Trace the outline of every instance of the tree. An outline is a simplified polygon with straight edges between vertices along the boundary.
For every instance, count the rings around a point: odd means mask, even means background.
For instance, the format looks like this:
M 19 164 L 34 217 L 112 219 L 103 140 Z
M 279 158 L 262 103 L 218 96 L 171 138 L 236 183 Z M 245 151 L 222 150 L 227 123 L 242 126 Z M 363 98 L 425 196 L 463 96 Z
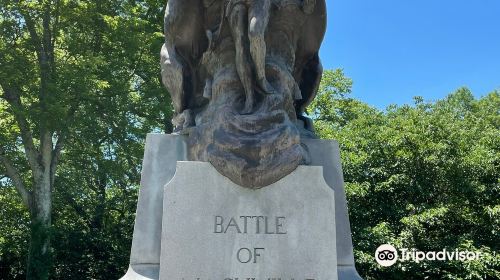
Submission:
M 68 156 L 79 156 L 78 152 L 88 152 L 88 145 L 95 145 L 92 153 L 101 155 L 91 160 L 92 167 L 107 163 L 115 152 L 119 152 L 120 139 L 134 143 L 134 152 L 120 150 L 122 154 L 133 157 L 138 153 L 137 147 L 148 131 L 155 129 L 170 130 L 171 109 L 167 95 L 162 92 L 159 80 L 158 53 L 162 42 L 161 27 L 162 16 L 165 5 L 164 1 L 67 1 L 63 0 L 27 1 L 0 0 L 0 148 L 0 175 L 6 176 L 1 184 L 14 186 L 29 214 L 30 242 L 26 275 L 26 279 L 48 279 L 53 268 L 51 236 L 65 236 L 54 223 L 53 207 L 65 203 L 54 203 L 53 198 L 79 201 L 68 195 L 87 191 L 88 184 L 71 186 L 64 183 L 78 182 L 77 178 L 60 177 L 61 175 L 82 176 L 90 181 L 95 175 L 90 172 L 96 168 L 86 168 L 87 173 L 73 173 L 69 172 L 77 163 Z M 109 189 L 113 187 L 106 175 L 94 181 L 105 180 L 99 183 L 94 223 L 98 228 L 107 202 Z M 134 159 L 125 163 L 136 175 L 140 161 Z M 92 126 L 95 134 L 82 135 L 82 131 L 89 131 Z M 73 211 L 85 205 L 70 204 Z M 98 167 L 100 172 L 98 176 L 111 169 Z
M 0 86 L 3 100 L 8 104 L 12 120 L 9 124 L 17 127 L 9 129 L 12 134 L 3 136 L 11 141 L 1 143 L 0 160 L 3 164 L 5 173 L 16 188 L 25 206 L 29 210 L 31 219 L 31 229 L 29 257 L 27 270 L 28 279 L 48 279 L 51 258 L 50 249 L 50 237 L 52 202 L 52 191 L 59 159 L 66 135 L 62 121 L 57 121 L 54 117 L 66 120 L 76 108 L 73 104 L 57 100 L 60 96 L 56 83 L 58 73 L 55 57 L 55 38 L 53 34 L 58 32 L 58 26 L 54 19 L 60 11 L 60 5 L 35 5 L 31 3 L 14 4 L 9 1 L 2 4 L 2 38 Z M 21 158 L 17 152 L 18 145 L 14 144 L 13 137 L 20 137 L 31 176 L 30 183 L 15 165 Z
M 361 275 L 368 279 L 497 279 L 500 275 L 500 258 L 494 254 L 498 249 L 500 212 L 498 206 L 500 199 L 499 179 L 500 153 L 499 122 L 500 95 L 498 91 L 476 100 L 469 90 L 464 88 L 437 102 L 426 102 L 417 97 L 414 105 L 390 106 L 383 112 L 328 88 L 340 88 L 327 79 L 320 94 L 321 104 L 315 104 L 311 111 L 317 114 L 317 129 L 322 137 L 339 140 L 343 163 L 357 265 Z M 477 261 L 457 262 L 400 262 L 390 268 L 381 268 L 374 260 L 374 252 L 378 246 L 387 243 L 393 244 L 397 248 L 413 248 L 423 251 L 439 251 L 445 248 L 451 251 L 457 249 L 482 252 L 483 258 Z M 336 83 L 346 80 L 337 72 Z

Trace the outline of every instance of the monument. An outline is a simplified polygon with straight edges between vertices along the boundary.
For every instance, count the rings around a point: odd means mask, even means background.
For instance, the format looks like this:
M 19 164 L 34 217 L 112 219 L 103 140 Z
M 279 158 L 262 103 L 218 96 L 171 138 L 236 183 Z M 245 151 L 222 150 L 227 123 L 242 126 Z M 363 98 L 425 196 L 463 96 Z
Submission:
M 304 115 L 305 109 L 316 96 L 323 69 L 318 54 L 326 28 L 326 4 L 324 0 L 168 0 L 165 18 L 165 42 L 161 51 L 162 80 L 171 95 L 175 111 L 174 119 L 175 133 L 171 135 L 150 134 L 147 138 L 129 269 L 123 279 L 188 280 L 295 279 L 336 280 L 361 279 L 355 270 L 351 237 L 338 144 L 334 141 L 316 139 L 311 120 Z

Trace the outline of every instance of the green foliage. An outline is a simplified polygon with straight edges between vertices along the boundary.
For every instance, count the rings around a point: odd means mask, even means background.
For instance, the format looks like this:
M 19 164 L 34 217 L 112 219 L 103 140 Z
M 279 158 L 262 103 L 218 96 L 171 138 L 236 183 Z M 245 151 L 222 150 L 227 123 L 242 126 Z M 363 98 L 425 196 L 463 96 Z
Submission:
M 314 103 L 317 130 L 322 137 L 339 140 L 341 149 L 357 265 L 361 275 L 368 279 L 498 279 L 500 275 L 500 259 L 498 255 L 500 235 L 500 130 L 500 93 L 496 91 L 476 100 L 469 90 L 464 88 L 435 103 L 428 103 L 417 97 L 413 106 L 390 106 L 384 111 L 380 111 L 340 93 L 349 91 L 342 72 L 327 72 L 327 77 L 336 77 L 324 81 L 318 102 Z M 463 249 L 482 252 L 483 256 L 479 261 L 462 262 L 444 262 L 400 263 L 390 268 L 383 268 L 377 265 L 374 259 L 374 253 L 377 247 L 388 242 L 400 248 L 413 248 L 423 251 L 433 251 Z
M 24 278 L 26 263 L 25 258 L 21 257 L 27 255 L 29 239 L 29 219 L 28 214 L 21 203 L 17 193 L 13 188 L 8 187 L 8 182 L 4 179 L 0 179 L 0 215 L 1 219 L 0 226 L 0 279 L 6 279 L 19 280 Z
M 32 176 L 20 136 L 20 127 L 14 116 L 16 111 L 25 117 L 36 146 L 40 143 L 39 127 L 44 126 L 55 132 L 54 137 L 66 135 L 52 192 L 53 202 L 52 226 L 49 230 L 52 237 L 51 248 L 53 264 L 50 270 L 50 279 L 117 279 L 124 275 L 128 263 L 145 135 L 150 132 L 170 132 L 172 108 L 169 97 L 160 83 L 159 51 L 163 42 L 162 27 L 166 0 L 123 1 L 115 0 L 91 1 L 46 0 L 42 1 L 20 1 L 0 0 L 0 114 L 0 154 L 8 157 L 18 170 L 29 192 L 33 190 Z M 13 182 L 6 177 L 4 166 L 0 164 L 0 279 L 25 279 L 31 224 L 30 215 L 13 187 Z M 35 31 L 42 35 L 44 29 L 42 18 L 46 11 L 50 11 L 50 29 L 54 47 L 53 68 L 45 96 L 41 95 L 41 69 L 37 58 L 35 41 L 27 26 L 27 14 L 34 20 Z M 12 107 L 2 98 L 4 85 L 19 88 L 22 106 Z

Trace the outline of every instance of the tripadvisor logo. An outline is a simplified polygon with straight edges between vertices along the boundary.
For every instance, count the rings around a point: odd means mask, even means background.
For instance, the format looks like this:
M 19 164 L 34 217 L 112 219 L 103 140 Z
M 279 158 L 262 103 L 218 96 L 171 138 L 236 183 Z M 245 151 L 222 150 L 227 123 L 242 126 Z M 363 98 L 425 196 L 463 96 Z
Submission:
M 375 258 L 378 264 L 385 267 L 389 267 L 395 264 L 398 260 L 402 262 L 411 261 L 418 263 L 422 261 L 469 261 L 478 260 L 481 256 L 481 252 L 461 251 L 457 250 L 453 251 L 449 251 L 446 249 L 439 251 L 433 251 L 425 252 L 412 249 L 403 248 L 398 250 L 393 246 L 389 244 L 385 244 L 378 247 L 375 253 Z
M 397 262 L 398 258 L 398 253 L 394 246 L 387 244 L 385 244 L 378 247 L 375 253 L 375 258 L 378 264 L 385 267 L 388 267 L 393 265 Z

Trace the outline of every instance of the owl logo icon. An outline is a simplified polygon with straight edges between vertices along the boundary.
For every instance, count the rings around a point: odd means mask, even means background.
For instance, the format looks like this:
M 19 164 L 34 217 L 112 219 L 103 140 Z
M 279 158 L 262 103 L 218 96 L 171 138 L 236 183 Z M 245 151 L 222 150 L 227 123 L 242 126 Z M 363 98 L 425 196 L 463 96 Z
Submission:
M 397 262 L 398 258 L 398 254 L 397 250 L 394 246 L 387 244 L 385 244 L 378 247 L 375 253 L 375 258 L 378 264 L 385 267 L 389 267 L 393 265 Z

